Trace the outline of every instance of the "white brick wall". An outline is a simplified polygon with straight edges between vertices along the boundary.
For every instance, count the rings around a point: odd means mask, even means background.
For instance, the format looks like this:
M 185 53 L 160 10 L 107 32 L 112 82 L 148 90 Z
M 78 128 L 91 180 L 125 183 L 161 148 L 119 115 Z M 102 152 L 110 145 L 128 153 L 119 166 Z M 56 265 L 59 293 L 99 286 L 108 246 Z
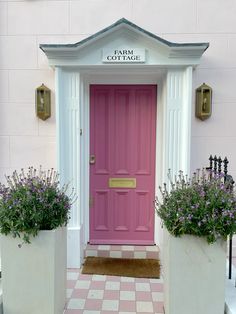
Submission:
M 0 36 L 0 69 L 37 69 L 37 48 L 36 44 L 37 44 L 35 36 L 15 36 L 17 35 L 9 36 Z
M 7 33 L 7 2 L 1 2 L 0 5 L 0 35 L 6 35 Z
M 147 29 L 155 33 L 196 33 L 196 0 L 168 0 L 162 1 L 158 0 L 133 0 L 132 20 L 142 27 Z
M 69 30 L 69 9 L 70 1 L 10 1 L 8 4 L 8 35 L 27 35 L 50 34 L 68 34 Z
M 38 47 L 40 43 L 71 43 L 76 42 L 105 27 L 122 17 L 126 18 L 146 29 L 169 40 L 179 42 L 210 41 L 210 47 L 202 58 L 201 64 L 194 73 L 194 88 L 205 82 L 213 87 L 213 112 L 212 117 L 204 122 L 197 120 L 192 114 L 192 169 L 206 165 L 210 153 L 229 156 L 230 162 L 230 171 L 236 176 L 236 126 L 235 122 L 236 110 L 236 25 L 235 21 L 236 11 L 236 0 L 230 0 L 164 0 L 49 0 L 23 0 L 8 1 L 0 0 L 0 173 L 0 179 L 7 172 L 23 166 L 43 164 L 45 167 L 54 166 L 56 158 L 55 145 L 55 117 L 54 72 L 48 66 L 46 57 Z M 44 122 L 37 119 L 34 112 L 34 96 L 35 88 L 43 83 L 52 89 L 52 117 Z M 193 96 L 193 112 L 194 110 L 194 94 Z
M 131 20 L 132 12 L 132 8 L 133 0 L 88 0 L 86 1 L 70 1 L 70 30 L 71 34 L 87 34 L 94 33 L 103 28 L 108 26 L 117 20 L 124 17 Z

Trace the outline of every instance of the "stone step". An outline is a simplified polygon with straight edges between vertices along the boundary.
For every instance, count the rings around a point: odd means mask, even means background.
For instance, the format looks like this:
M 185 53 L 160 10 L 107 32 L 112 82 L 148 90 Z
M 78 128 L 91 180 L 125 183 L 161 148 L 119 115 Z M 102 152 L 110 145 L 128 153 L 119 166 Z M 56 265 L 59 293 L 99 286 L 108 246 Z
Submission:
M 123 245 L 92 245 L 88 244 L 86 248 L 84 253 L 85 257 L 90 256 L 105 257 L 126 258 L 141 258 L 145 259 L 148 258 L 155 259 L 159 259 L 159 247 L 155 245 L 149 246 L 145 246 Z

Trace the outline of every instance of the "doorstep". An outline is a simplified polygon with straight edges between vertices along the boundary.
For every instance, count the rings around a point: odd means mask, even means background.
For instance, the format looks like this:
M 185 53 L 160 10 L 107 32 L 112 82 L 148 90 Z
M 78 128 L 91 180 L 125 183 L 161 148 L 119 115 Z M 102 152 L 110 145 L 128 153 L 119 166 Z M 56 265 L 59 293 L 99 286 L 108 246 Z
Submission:
M 126 258 L 140 258 L 147 259 L 145 258 L 155 259 L 159 259 L 159 247 L 155 245 L 150 246 L 146 246 L 140 245 L 141 246 L 133 245 L 94 245 L 88 244 L 85 249 L 84 254 L 85 257 L 91 256 L 100 257 Z

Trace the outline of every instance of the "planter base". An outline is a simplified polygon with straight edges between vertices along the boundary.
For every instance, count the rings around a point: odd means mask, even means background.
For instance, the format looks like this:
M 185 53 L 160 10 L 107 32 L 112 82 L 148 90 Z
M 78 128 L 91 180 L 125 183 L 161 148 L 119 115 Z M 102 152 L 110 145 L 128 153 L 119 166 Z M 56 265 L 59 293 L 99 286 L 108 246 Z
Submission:
M 60 228 L 50 231 L 41 231 L 37 237 L 31 239 L 31 244 L 23 244 L 20 249 L 18 245 L 22 240 L 18 238 L 14 239 L 11 237 L 1 236 L 2 269 L 3 299 L 3 306 L 4 314 L 62 314 L 66 301 L 66 228 Z
M 184 236 L 180 238 L 175 238 L 166 231 L 164 231 L 164 300 L 165 314 L 224 314 L 225 292 L 225 276 L 226 254 L 226 242 L 223 240 L 209 246 L 205 239 L 192 236 Z

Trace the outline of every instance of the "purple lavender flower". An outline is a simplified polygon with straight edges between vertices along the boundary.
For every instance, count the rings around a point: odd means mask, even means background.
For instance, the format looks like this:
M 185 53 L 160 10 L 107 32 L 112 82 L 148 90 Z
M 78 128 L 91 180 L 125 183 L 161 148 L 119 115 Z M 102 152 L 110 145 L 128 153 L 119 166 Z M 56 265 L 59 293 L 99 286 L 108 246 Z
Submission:
M 46 172 L 41 169 L 38 171 L 30 166 L 25 174 L 23 168 L 19 174 L 15 171 L 12 176 L 7 176 L 7 185 L 0 184 L 0 232 L 6 234 L 11 234 L 15 237 L 23 233 L 23 241 L 28 242 L 31 235 L 36 235 L 38 231 L 43 229 L 50 230 L 67 224 L 70 217 L 69 213 L 71 205 L 75 198 L 74 191 L 70 196 L 66 196 L 67 186 L 60 187 L 60 184 L 58 180 L 58 174 L 52 169 Z
M 203 190 L 200 192 L 200 196 L 203 197 L 205 196 L 205 192 Z
M 177 177 L 176 182 L 172 182 L 171 191 L 167 191 L 167 185 L 163 194 L 163 202 L 158 201 L 156 211 L 163 221 L 164 224 L 173 235 L 179 236 L 183 234 L 194 234 L 206 237 L 209 243 L 215 242 L 219 236 L 225 238 L 234 231 L 236 234 L 236 198 L 233 193 L 223 181 L 223 174 L 208 173 L 202 170 L 202 174 L 199 170 L 189 179 L 182 174 L 181 173 L 181 178 Z M 184 227 L 181 223 L 187 222 Z

